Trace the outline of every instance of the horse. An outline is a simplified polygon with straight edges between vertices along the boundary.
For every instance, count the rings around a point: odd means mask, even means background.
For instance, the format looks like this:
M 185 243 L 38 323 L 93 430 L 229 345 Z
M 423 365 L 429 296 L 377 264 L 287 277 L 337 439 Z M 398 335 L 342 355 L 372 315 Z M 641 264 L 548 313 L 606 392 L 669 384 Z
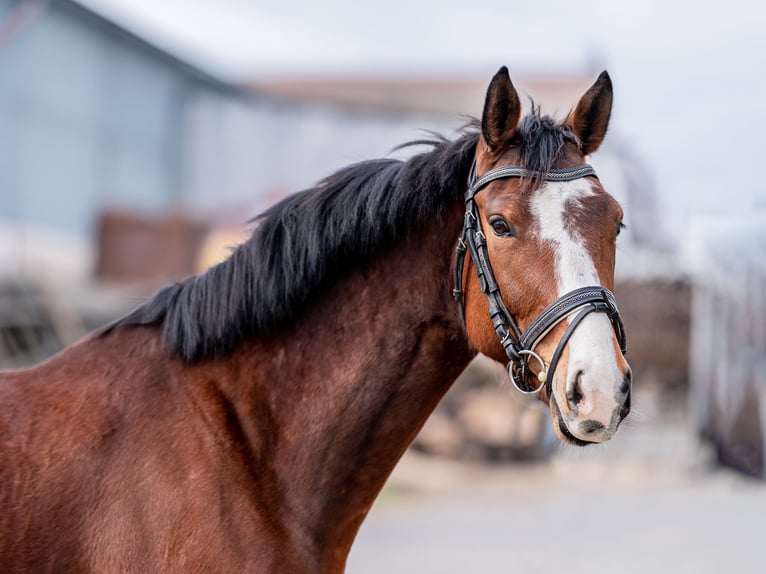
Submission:
M 165 286 L 130 313 L 34 367 L 0 374 L 0 561 L 4 572 L 186 572 L 341 573 L 358 529 L 399 458 L 457 376 L 479 352 L 507 365 L 514 385 L 548 404 L 554 428 L 564 442 L 579 446 L 609 440 L 630 410 L 631 371 L 624 357 L 624 331 L 612 293 L 616 242 L 624 214 L 585 160 L 606 137 L 613 97 L 609 74 L 602 73 L 563 122 L 542 114 L 536 106 L 522 118 L 519 96 L 504 66 L 489 83 L 482 115 L 450 139 L 435 136 L 407 160 L 384 158 L 350 165 L 269 208 L 256 219 L 252 236 L 220 263 L 202 274 Z

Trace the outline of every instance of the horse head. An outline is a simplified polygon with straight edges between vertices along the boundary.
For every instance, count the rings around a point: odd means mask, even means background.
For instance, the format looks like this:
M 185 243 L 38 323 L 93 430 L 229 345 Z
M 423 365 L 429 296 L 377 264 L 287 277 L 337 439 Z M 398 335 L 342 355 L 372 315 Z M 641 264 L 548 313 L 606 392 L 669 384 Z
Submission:
M 537 395 L 548 404 L 556 431 L 565 442 L 581 445 L 609 440 L 630 411 L 631 371 L 624 357 L 625 335 L 613 297 L 616 240 L 622 226 L 622 208 L 608 193 L 584 158 L 598 149 L 607 131 L 612 103 L 612 83 L 604 71 L 562 123 L 535 110 L 522 118 L 519 97 L 505 67 L 495 75 L 488 89 L 474 163 L 466 197 L 466 218 L 456 264 L 456 296 L 463 307 L 469 340 L 479 352 L 509 364 L 510 376 L 520 391 Z

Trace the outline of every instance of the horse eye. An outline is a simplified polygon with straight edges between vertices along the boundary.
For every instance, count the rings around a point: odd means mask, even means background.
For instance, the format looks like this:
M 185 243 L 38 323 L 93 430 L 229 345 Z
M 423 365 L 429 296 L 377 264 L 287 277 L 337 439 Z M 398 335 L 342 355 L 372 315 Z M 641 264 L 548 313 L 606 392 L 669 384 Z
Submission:
M 494 218 L 489 222 L 496 236 L 514 236 L 515 234 L 513 230 L 505 220 L 501 218 Z
M 622 230 L 626 228 L 626 226 L 621 220 L 618 225 L 616 231 L 616 235 L 619 236 L 621 231 Z

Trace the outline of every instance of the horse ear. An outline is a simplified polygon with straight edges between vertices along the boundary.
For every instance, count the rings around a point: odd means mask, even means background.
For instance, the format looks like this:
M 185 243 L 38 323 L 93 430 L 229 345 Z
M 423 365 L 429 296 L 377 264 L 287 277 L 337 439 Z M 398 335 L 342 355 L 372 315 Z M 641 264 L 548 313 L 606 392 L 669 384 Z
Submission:
M 503 66 L 494 76 L 487 91 L 482 117 L 481 130 L 486 144 L 491 150 L 496 151 L 504 149 L 510 142 L 515 132 L 520 118 L 521 108 L 518 94 L 511 81 L 507 67 Z
M 581 148 L 584 155 L 588 155 L 596 151 L 601 144 L 607 131 L 611 112 L 613 96 L 612 82 L 607 72 L 603 71 L 595 82 L 582 97 L 574 110 L 569 116 L 566 123 L 581 142 Z

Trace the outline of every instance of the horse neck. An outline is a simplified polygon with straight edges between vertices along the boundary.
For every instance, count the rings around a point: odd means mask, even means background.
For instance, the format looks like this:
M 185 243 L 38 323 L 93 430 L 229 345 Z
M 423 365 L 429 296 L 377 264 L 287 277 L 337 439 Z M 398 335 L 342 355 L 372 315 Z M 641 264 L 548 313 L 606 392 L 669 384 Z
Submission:
M 449 211 L 448 223 L 414 235 L 372 262 L 364 271 L 354 272 L 325 291 L 291 327 L 270 338 L 251 342 L 239 349 L 224 384 L 233 401 L 244 430 L 242 434 L 256 460 L 269 461 L 268 472 L 259 469 L 257 489 L 276 519 L 302 531 L 303 543 L 329 553 L 325 559 L 341 568 L 357 530 L 394 466 L 447 389 L 472 357 L 450 290 L 452 253 L 463 217 L 460 204 Z M 336 571 L 329 566 L 321 571 Z

